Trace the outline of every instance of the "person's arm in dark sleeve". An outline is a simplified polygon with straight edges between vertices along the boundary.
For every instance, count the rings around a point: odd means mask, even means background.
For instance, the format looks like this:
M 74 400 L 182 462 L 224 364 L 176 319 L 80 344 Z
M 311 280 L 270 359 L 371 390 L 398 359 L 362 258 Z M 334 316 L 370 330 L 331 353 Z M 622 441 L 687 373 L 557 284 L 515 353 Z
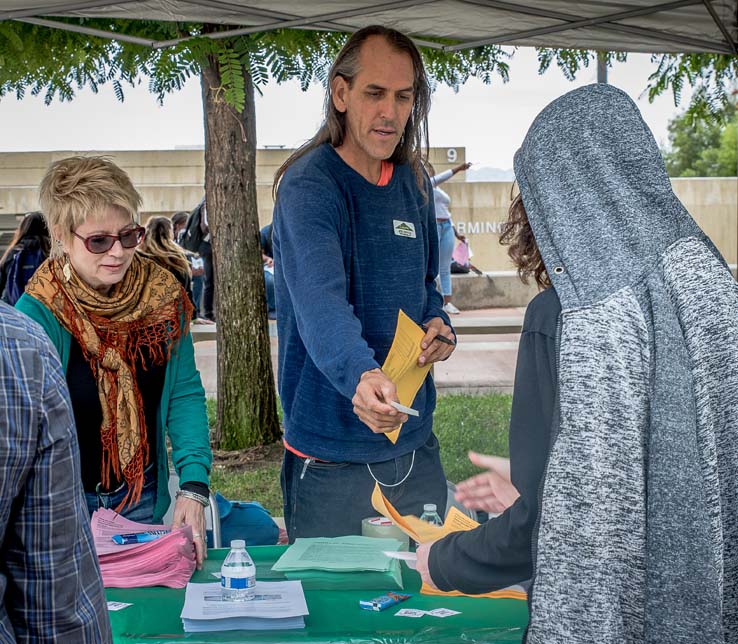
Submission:
M 516 502 L 502 514 L 471 531 L 455 533 L 437 542 L 431 547 L 429 557 L 429 571 L 434 582 L 442 591 L 455 589 L 470 594 L 489 592 L 529 579 L 532 575 L 532 535 L 538 512 L 540 487 L 550 446 L 550 431 L 553 417 L 557 382 L 555 338 L 538 333 L 527 332 L 521 336 L 516 372 L 510 431 L 511 478 L 520 495 Z
M 5 258 L 0 265 L 0 297 L 3 293 L 7 282 L 8 275 L 8 271 L 15 253 L 14 251 L 8 254 Z
M 272 236 L 272 224 L 270 223 L 260 229 L 260 241 L 262 253 L 271 259 L 273 259 Z
M 311 179 L 291 178 L 280 185 L 273 225 L 273 239 L 276 253 L 275 270 L 281 273 L 293 305 L 298 331 L 310 357 L 317 367 L 341 394 L 351 399 L 363 373 L 381 367 L 374 358 L 374 353 L 362 336 L 362 327 L 347 298 L 347 277 L 344 265 L 341 236 L 346 214 L 338 201 L 340 197 L 332 187 Z
M 186 280 L 184 286 L 185 291 L 188 299 L 194 308 L 196 309 L 192 287 L 192 280 L 191 276 L 187 273 Z

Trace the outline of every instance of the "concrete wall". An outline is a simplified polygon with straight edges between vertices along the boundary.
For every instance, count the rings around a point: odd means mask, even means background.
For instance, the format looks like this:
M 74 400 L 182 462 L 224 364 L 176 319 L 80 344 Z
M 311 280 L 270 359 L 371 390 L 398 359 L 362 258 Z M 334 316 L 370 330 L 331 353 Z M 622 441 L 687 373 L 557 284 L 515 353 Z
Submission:
M 142 217 L 191 209 L 201 199 L 204 180 L 203 150 L 164 151 L 99 152 L 110 157 L 128 172 L 144 198 Z M 457 228 L 469 238 L 474 255 L 472 262 L 483 271 L 504 272 L 512 270 L 504 248 L 498 244 L 500 226 L 506 218 L 511 186 L 510 182 L 464 182 L 463 175 L 457 175 L 443 186 L 451 198 L 451 208 Z M 738 180 L 734 178 L 673 179 L 674 190 L 683 203 L 731 264 L 736 263 Z M 54 152 L 0 153 L 0 228 L 14 228 L 17 215 L 38 208 L 37 188 L 48 165 L 53 161 L 74 154 L 68 151 Z M 292 151 L 283 149 L 267 149 L 257 151 L 257 180 L 259 215 L 262 225 L 272 220 L 271 184 L 275 171 Z M 431 161 L 439 172 L 465 161 L 465 148 L 433 148 L 431 152 Z
M 447 192 L 451 198 L 451 208 L 457 229 L 469 238 L 474 255 L 472 262 L 482 270 L 491 271 L 505 271 L 513 268 L 507 257 L 505 248 L 498 244 L 500 227 L 507 217 L 507 211 L 510 201 L 511 183 L 495 182 L 457 183 L 448 186 Z M 678 178 L 672 180 L 674 191 L 698 224 L 714 242 L 729 263 L 736 263 L 738 195 L 738 178 Z
M 45 171 L 52 162 L 76 154 L 107 156 L 127 171 L 143 199 L 142 220 L 154 215 L 168 215 L 181 210 L 190 210 L 202 199 L 204 182 L 204 152 L 200 150 L 174 150 L 170 151 L 106 151 L 77 153 L 69 151 L 14 153 L 0 153 L 0 228 L 14 227 L 15 218 L 26 212 L 39 209 L 37 190 Z M 256 160 L 257 194 L 260 222 L 264 225 L 271 221 L 273 205 L 271 190 L 274 174 L 292 151 L 288 149 L 259 149 Z M 431 161 L 438 172 L 465 162 L 465 148 L 433 148 L 430 152 Z M 463 181 L 463 177 L 457 174 L 447 185 Z

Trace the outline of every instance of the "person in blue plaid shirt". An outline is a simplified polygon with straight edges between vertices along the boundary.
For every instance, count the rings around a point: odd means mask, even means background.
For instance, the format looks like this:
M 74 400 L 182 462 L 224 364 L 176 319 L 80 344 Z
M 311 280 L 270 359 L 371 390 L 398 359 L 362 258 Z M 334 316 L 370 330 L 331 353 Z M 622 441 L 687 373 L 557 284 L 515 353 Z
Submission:
M 112 642 L 110 625 L 100 573 L 94 549 L 86 504 L 82 495 L 78 443 L 66 382 L 57 354 L 40 326 L 4 303 L 0 304 L 0 642 L 59 642 L 79 644 Z

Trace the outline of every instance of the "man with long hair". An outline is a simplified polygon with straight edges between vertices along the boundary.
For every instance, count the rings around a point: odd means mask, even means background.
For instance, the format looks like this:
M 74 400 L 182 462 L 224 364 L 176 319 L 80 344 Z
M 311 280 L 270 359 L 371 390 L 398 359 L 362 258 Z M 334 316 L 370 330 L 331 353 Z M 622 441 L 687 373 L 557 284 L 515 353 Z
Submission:
M 438 269 L 438 244 L 430 185 L 420 160 L 426 147 L 430 89 L 420 54 L 409 38 L 393 30 L 375 25 L 358 31 L 347 41 L 330 70 L 323 123 L 314 137 L 292 155 L 277 172 L 273 238 L 279 341 L 279 390 L 284 411 L 285 451 L 282 474 L 286 525 L 290 538 L 360 534 L 362 519 L 375 513 L 369 500 L 376 481 L 401 512 L 419 514 L 429 501 L 445 509 L 447 488 L 432 427 L 435 393 L 431 377 L 425 380 L 412 404 L 420 416 L 410 418 L 389 404 L 397 399 L 396 387 L 380 369 L 392 343 L 399 309 L 428 330 L 421 342 L 420 366 L 448 358 L 456 340 L 434 282 Z M 383 435 L 403 425 L 395 445 Z

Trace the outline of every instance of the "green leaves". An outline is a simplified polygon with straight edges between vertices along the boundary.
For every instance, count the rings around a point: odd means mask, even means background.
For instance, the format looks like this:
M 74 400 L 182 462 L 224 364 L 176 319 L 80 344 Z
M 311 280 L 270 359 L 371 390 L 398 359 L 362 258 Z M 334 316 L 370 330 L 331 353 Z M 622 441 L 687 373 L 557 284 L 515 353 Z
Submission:
M 238 112 L 241 113 L 245 105 L 245 84 L 243 74 L 243 66 L 237 53 L 230 49 L 224 47 L 219 53 L 217 57 L 222 85 L 224 100 Z
M 28 87 L 33 95 L 44 94 L 45 102 L 71 100 L 80 88 L 87 87 L 95 91 L 109 81 L 118 100 L 125 100 L 124 86 L 136 83 L 148 76 L 149 89 L 161 104 L 167 94 L 181 89 L 190 77 L 199 74 L 203 61 L 211 57 L 217 61 L 222 84 L 218 91 L 223 100 L 241 113 L 245 103 L 244 72 L 249 74 L 258 92 L 270 79 L 280 83 L 296 78 L 304 91 L 314 82 L 326 83 L 330 65 L 347 38 L 347 34 L 301 30 L 283 30 L 224 39 L 211 39 L 200 36 L 225 29 L 219 25 L 203 25 L 144 21 L 95 19 L 77 20 L 67 19 L 68 22 L 156 41 L 184 38 L 188 41 L 163 49 L 151 49 L 144 46 L 8 21 L 0 24 L 0 96 L 12 91 L 21 99 Z M 509 54 L 495 45 L 454 53 L 425 48 L 423 55 L 433 80 L 457 89 L 473 75 L 490 84 L 496 76 L 507 82 Z
M 730 103 L 726 108 L 719 111 L 715 118 L 703 119 L 696 119 L 694 113 L 687 110 L 679 116 L 671 120 L 668 127 L 669 135 L 669 143 L 667 149 L 662 151 L 669 176 L 677 177 L 735 176 L 738 159 L 736 140 L 736 108 Z
M 476 77 L 482 80 L 485 84 L 490 84 L 496 75 L 504 82 L 509 81 L 509 66 L 507 62 L 513 55 L 498 46 L 494 45 L 474 48 L 457 52 L 446 52 L 435 49 L 421 49 L 428 73 L 434 82 L 446 84 L 456 91 L 471 77 Z
M 652 61 L 657 63 L 657 68 L 649 77 L 645 90 L 651 103 L 657 96 L 671 90 L 675 105 L 680 104 L 685 87 L 692 87 L 693 93 L 686 114 L 693 123 L 699 120 L 719 120 L 725 109 L 731 103 L 731 92 L 734 87 L 738 70 L 738 57 L 716 54 L 664 54 L 652 56 Z M 627 59 L 627 52 L 600 52 L 571 49 L 561 49 L 538 48 L 539 74 L 544 74 L 553 63 L 559 68 L 567 79 L 573 81 L 580 69 L 589 67 L 591 62 L 596 62 L 598 55 L 604 55 L 609 66 L 615 61 L 624 63 Z
M 687 118 L 693 123 L 699 120 L 718 122 L 724 119 L 725 111 L 733 103 L 732 92 L 735 88 L 736 76 L 738 72 L 738 57 L 716 54 L 665 54 L 652 56 L 652 60 L 658 63 L 656 71 L 649 77 L 648 88 L 649 101 L 671 88 L 675 104 L 679 104 L 686 83 L 693 88 L 692 98 L 686 113 Z

